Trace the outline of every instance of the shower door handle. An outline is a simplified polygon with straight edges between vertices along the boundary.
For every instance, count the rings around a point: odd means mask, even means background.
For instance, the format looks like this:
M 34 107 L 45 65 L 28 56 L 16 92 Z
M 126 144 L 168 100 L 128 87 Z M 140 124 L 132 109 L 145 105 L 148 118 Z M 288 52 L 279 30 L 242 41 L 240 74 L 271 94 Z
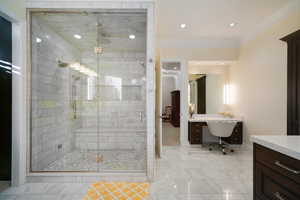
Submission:
M 141 122 L 143 121 L 143 112 L 141 110 L 139 113 L 139 117 Z

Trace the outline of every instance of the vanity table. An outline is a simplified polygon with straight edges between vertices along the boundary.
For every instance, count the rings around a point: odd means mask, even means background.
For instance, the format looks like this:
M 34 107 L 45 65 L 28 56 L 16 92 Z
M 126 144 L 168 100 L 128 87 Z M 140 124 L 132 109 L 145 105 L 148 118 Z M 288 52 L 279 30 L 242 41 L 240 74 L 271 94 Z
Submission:
M 221 117 L 198 117 L 196 118 L 190 118 L 188 124 L 188 139 L 190 144 L 203 144 L 204 133 L 203 128 L 208 126 L 207 125 L 206 121 L 209 120 L 225 120 L 229 118 Z M 227 138 L 223 138 L 224 141 L 230 144 L 242 144 L 243 142 L 243 124 L 241 120 L 237 119 L 232 119 L 232 118 L 229 120 L 237 120 L 237 123 L 235 127 L 231 136 Z
M 253 175 L 254 179 L 254 189 L 253 200 L 299 200 L 300 198 L 300 136 L 254 136 L 250 139 L 254 142 L 254 169 Z

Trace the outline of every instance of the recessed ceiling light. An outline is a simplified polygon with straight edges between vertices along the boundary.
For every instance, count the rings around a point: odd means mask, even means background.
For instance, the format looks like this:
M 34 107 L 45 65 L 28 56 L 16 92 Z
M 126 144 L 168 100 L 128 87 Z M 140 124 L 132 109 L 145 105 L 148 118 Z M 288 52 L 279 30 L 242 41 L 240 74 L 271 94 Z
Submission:
M 231 27 L 233 27 L 237 24 L 233 23 L 230 23 L 229 26 Z
M 131 40 L 135 39 L 135 35 L 131 34 L 130 36 L 129 34 L 129 39 L 131 39 Z
M 185 27 L 186 29 L 186 24 L 180 24 L 180 28 L 184 29 Z
M 36 43 L 41 43 L 42 41 L 42 39 L 38 37 L 36 39 Z
M 74 34 L 73 36 L 75 37 L 73 38 L 80 39 L 82 38 L 82 36 L 78 34 Z
M 178 67 L 174 67 L 174 70 L 178 69 L 176 68 Z

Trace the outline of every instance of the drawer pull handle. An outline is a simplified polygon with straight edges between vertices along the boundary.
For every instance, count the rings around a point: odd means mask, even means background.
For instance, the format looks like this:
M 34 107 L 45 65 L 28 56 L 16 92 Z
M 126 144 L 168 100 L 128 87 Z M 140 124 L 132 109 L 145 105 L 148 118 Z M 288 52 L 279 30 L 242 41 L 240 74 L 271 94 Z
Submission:
M 280 200 L 286 200 L 279 192 L 275 192 L 275 194 L 274 194 L 277 199 Z
M 275 161 L 275 165 L 277 165 L 277 166 L 282 168 L 286 170 L 295 174 L 300 174 L 300 171 L 299 170 L 295 170 L 290 168 L 283 164 L 278 161 Z

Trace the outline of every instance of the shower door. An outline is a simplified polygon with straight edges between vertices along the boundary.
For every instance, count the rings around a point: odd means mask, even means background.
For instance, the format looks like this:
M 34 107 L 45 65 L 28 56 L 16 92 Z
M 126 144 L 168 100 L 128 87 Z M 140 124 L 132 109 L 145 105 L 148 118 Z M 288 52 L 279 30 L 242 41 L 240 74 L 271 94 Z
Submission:
M 146 63 L 146 12 L 134 10 L 121 11 L 117 10 L 106 10 L 94 12 L 87 12 L 80 10 L 71 12 L 65 11 L 31 12 L 31 136 L 31 144 L 30 151 L 31 155 L 30 172 L 146 172 Z
M 99 40 L 99 48 L 102 49 L 102 53 L 98 54 L 99 68 L 98 88 L 99 100 L 99 131 L 100 149 L 99 154 L 101 154 L 102 162 L 99 166 L 101 171 L 105 172 L 108 171 L 145 171 L 146 167 L 146 70 L 145 62 L 146 58 L 146 16 L 145 12 L 116 12 L 112 13 L 99 13 L 98 18 L 101 25 L 98 30 Z

